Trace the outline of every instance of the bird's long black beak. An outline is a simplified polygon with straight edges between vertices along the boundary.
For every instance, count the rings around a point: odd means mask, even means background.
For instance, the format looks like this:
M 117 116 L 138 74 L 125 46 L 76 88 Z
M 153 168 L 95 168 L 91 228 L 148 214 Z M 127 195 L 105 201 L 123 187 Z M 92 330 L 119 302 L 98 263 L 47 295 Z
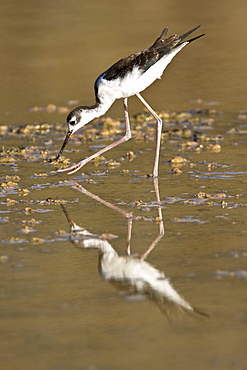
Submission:
M 69 139 L 72 134 L 72 130 L 70 131 L 68 131 L 65 138 L 61 148 L 56 157 L 55 160 L 56 162 L 59 159 L 62 154 L 65 147 Z

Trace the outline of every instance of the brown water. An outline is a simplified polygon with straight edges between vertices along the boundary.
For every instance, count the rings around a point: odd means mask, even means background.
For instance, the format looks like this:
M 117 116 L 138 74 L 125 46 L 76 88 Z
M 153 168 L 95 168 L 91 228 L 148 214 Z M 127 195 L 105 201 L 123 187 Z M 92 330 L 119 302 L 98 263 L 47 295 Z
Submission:
M 0 65 L 1 93 L 0 105 L 1 129 L 1 155 L 0 262 L 1 272 L 0 365 L 5 369 L 247 369 L 246 343 L 247 335 L 246 260 L 247 256 L 246 239 L 247 202 L 246 189 L 246 139 L 247 127 L 245 91 L 246 87 L 246 2 L 206 2 L 151 1 L 120 2 L 92 1 L 16 2 L 0 3 L 1 17 L 1 61 Z M 95 166 L 91 162 L 75 175 L 45 175 L 56 167 L 46 160 L 55 155 L 60 147 L 66 131 L 65 117 L 70 107 L 67 102 L 74 99 L 83 104 L 93 103 L 93 80 L 120 57 L 149 46 L 165 25 L 173 32 L 181 33 L 200 23 L 206 36 L 184 49 L 169 66 L 162 79 L 145 91 L 144 96 L 155 109 L 170 111 L 165 120 L 160 163 L 159 191 L 165 234 L 147 258 L 147 262 L 166 275 L 175 289 L 189 304 L 210 316 L 190 315 L 182 309 L 178 318 L 166 302 L 158 304 L 151 293 L 135 294 L 116 282 L 107 282 L 98 274 L 99 254 L 97 250 L 78 248 L 71 242 L 70 227 L 60 203 L 74 222 L 100 238 L 106 238 L 119 255 L 125 255 L 127 228 L 127 219 L 116 210 L 76 190 L 68 180 L 73 180 L 97 196 L 124 211 L 133 213 L 131 252 L 142 255 L 157 236 L 160 223 L 153 180 L 144 176 L 152 170 L 154 154 L 154 122 L 140 126 L 133 118 L 134 138 L 105 155 L 117 162 L 113 165 L 104 161 Z M 64 155 L 75 162 L 112 141 L 112 137 L 103 137 L 103 120 L 94 125 L 88 125 L 88 136 L 84 137 L 83 131 L 72 138 Z M 106 115 L 114 117 L 123 117 L 121 102 L 116 102 Z M 133 97 L 129 102 L 131 114 L 141 112 L 143 108 Z M 168 162 L 177 156 L 187 159 L 183 166 Z M 62 107 L 59 112 L 48 112 L 47 105 L 52 103 Z M 178 167 L 182 174 L 174 174 L 172 169 Z M 185 137 L 185 127 L 191 130 L 189 137 Z M 131 150 L 135 158 L 124 155 Z

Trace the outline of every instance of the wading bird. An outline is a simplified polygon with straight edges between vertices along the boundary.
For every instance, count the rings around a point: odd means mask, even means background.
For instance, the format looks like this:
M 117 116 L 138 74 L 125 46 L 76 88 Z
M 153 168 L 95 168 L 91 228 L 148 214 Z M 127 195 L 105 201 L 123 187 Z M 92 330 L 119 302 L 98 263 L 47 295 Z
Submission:
M 123 137 L 74 165 L 64 169 L 58 170 L 58 172 L 69 171 L 69 174 L 76 172 L 87 163 L 96 157 L 131 138 L 131 132 L 128 112 L 127 99 L 135 94 L 154 117 L 157 123 L 156 130 L 156 149 L 153 172 L 153 177 L 158 177 L 158 170 L 160 146 L 162 127 L 162 120 L 139 93 L 144 90 L 163 74 L 164 70 L 178 52 L 189 43 L 203 36 L 204 34 L 195 37 L 188 40 L 185 40 L 189 35 L 201 26 L 198 26 L 181 36 L 175 34 L 169 37 L 165 37 L 168 31 L 167 26 L 151 47 L 140 52 L 133 53 L 127 57 L 120 60 L 114 64 L 97 78 L 94 85 L 96 102 L 93 106 L 80 106 L 71 111 L 67 118 L 68 131 L 62 146 L 55 160 L 60 157 L 71 135 L 84 126 L 92 120 L 105 114 L 116 99 L 123 99 L 126 132 Z

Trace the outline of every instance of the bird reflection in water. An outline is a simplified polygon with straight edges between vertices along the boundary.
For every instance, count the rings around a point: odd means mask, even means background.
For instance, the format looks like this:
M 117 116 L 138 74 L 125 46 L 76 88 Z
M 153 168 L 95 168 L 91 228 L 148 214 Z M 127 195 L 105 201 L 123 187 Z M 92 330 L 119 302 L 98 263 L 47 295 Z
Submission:
M 73 188 L 101 203 L 121 214 L 128 220 L 127 235 L 126 255 L 120 257 L 106 238 L 91 233 L 84 228 L 79 226 L 73 222 L 64 206 L 62 208 L 65 215 L 70 226 L 70 241 L 77 247 L 84 249 L 97 249 L 99 252 L 99 270 L 103 279 L 115 286 L 120 293 L 127 300 L 135 300 L 148 299 L 154 302 L 170 321 L 175 317 L 185 312 L 192 315 L 196 314 L 209 317 L 208 315 L 196 309 L 179 294 L 176 291 L 165 274 L 146 261 L 147 257 L 164 235 L 164 225 L 162 215 L 158 185 L 158 178 L 153 179 L 156 197 L 158 216 L 158 235 L 144 253 L 140 256 L 131 253 L 131 232 L 132 228 L 133 214 L 125 211 L 93 194 L 77 183 L 71 183 Z

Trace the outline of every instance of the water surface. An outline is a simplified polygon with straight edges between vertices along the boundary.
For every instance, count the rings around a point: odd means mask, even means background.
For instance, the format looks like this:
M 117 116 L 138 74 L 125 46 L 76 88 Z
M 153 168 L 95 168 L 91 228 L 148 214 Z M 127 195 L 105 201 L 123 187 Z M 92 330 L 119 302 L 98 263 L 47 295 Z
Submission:
M 219 2 L 201 2 L 157 1 L 151 3 L 146 1 L 117 3 L 110 1 L 70 2 L 56 1 L 37 4 L 29 1 L 1 3 L 1 42 L 2 46 L 0 115 L 1 123 L 0 263 L 1 267 L 1 364 L 4 369 L 146 369 L 243 369 L 247 368 L 246 345 L 246 255 L 246 204 L 246 134 L 245 69 L 246 50 L 244 43 L 246 28 L 244 3 L 224 2 L 224 10 Z M 133 139 L 106 154 L 106 161 L 90 163 L 74 175 L 61 174 L 49 175 L 57 166 L 46 161 L 58 152 L 66 131 L 65 116 L 72 107 L 67 102 L 74 99 L 85 105 L 93 103 L 93 80 L 111 64 L 121 57 L 150 45 L 165 25 L 173 32 L 181 33 L 201 23 L 201 31 L 208 35 L 187 47 L 174 60 L 161 79 L 143 94 L 149 103 L 163 114 L 164 123 L 160 164 L 159 189 L 160 202 L 158 202 L 153 180 L 147 177 L 153 167 L 155 126 L 153 120 L 144 115 L 140 122 L 132 116 Z M 147 263 L 165 274 L 175 290 L 192 307 L 208 316 L 190 313 L 148 292 L 129 291 L 129 282 L 107 282 L 99 272 L 100 256 L 98 249 L 77 247 L 71 240 L 70 227 L 61 204 L 74 222 L 94 235 L 95 240 L 106 240 L 121 257 L 126 255 L 128 223 L 125 213 L 133 213 L 131 253 L 141 257 L 159 234 L 161 210 L 164 223 L 165 234 L 146 259 Z M 77 162 L 123 134 L 122 109 L 121 102 L 116 102 L 107 115 L 121 120 L 111 122 L 118 130 L 107 135 L 108 122 L 99 120 L 72 138 L 64 154 L 68 162 Z M 131 114 L 142 112 L 142 106 L 133 97 L 130 101 Z M 74 181 L 98 198 L 88 196 L 74 188 Z M 52 103 L 61 108 L 58 112 L 56 107 L 46 107 Z M 176 157 L 185 159 L 181 165 Z

